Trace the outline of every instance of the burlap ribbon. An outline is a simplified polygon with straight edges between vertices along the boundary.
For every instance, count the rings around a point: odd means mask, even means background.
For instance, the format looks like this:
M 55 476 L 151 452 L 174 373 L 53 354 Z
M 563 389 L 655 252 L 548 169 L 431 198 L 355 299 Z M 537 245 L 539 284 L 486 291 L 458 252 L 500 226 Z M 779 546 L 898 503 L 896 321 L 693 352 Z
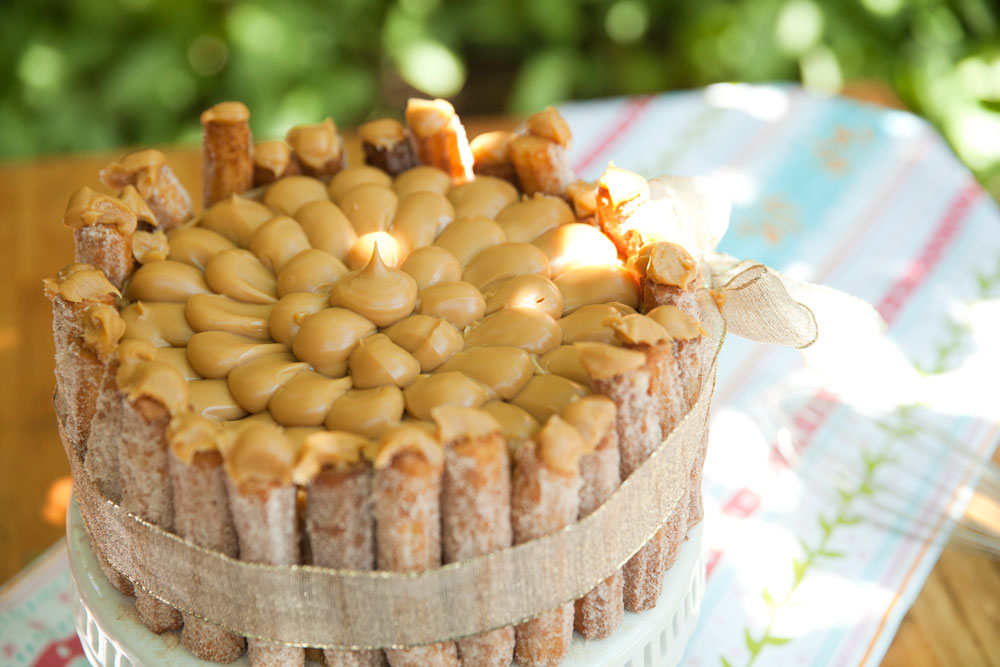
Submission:
M 470 560 L 419 573 L 341 571 L 309 566 L 274 566 L 244 563 L 193 545 L 125 511 L 100 494 L 83 471 L 82 461 L 71 455 L 76 495 L 90 535 L 109 563 L 141 589 L 183 611 L 248 637 L 288 644 L 324 648 L 397 648 L 459 638 L 518 623 L 583 595 L 625 563 L 668 519 L 689 482 L 689 473 L 706 430 L 718 356 L 727 328 L 748 338 L 802 347 L 817 339 L 816 323 L 808 308 L 792 300 L 777 276 L 761 265 L 741 265 L 717 255 L 710 260 L 719 278 L 712 283 L 725 299 L 721 316 L 707 290 L 700 294 L 709 360 L 702 389 L 694 406 L 664 442 L 596 512 L 555 534 Z

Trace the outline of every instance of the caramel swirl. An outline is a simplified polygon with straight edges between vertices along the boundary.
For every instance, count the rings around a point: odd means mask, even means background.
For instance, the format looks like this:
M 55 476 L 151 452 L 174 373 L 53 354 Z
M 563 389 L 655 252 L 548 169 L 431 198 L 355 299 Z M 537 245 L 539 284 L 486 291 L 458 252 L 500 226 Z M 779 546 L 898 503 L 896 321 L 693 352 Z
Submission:
M 137 220 L 135 212 L 120 200 L 109 195 L 100 194 L 87 187 L 83 187 L 75 192 L 70 198 L 63 220 L 65 227 L 76 230 L 97 225 L 114 226 L 122 235 L 131 233 L 136 230 Z
M 435 246 L 425 246 L 411 252 L 400 268 L 414 279 L 419 290 L 442 283 L 459 281 L 462 269 L 457 259 L 446 250 Z
M 265 267 L 276 273 L 290 260 L 303 251 L 311 247 L 307 236 L 299 224 L 291 218 L 284 216 L 276 216 L 258 227 L 251 236 L 249 242 L 249 248 Z
M 545 422 L 549 417 L 559 412 L 566 405 L 589 393 L 586 387 L 562 376 L 554 375 L 534 375 L 527 383 L 519 393 L 511 399 L 511 403 L 525 410 L 541 423 Z
M 499 178 L 488 176 L 478 176 L 473 180 L 453 187 L 447 195 L 454 207 L 454 214 L 456 218 L 479 216 L 493 219 L 502 211 L 518 201 L 518 193 L 516 188 L 508 182 Z
M 333 286 L 330 293 L 330 305 L 349 308 L 362 315 L 381 327 L 387 326 L 409 315 L 413 310 L 417 297 L 417 288 L 415 280 L 403 271 L 387 267 L 383 262 L 376 245 L 368 265 L 363 269 L 348 273 L 340 278 Z
M 454 325 L 443 319 L 422 315 L 412 315 L 387 328 L 384 332 L 392 342 L 409 352 L 419 362 L 421 372 L 426 373 L 437 368 L 463 347 L 464 342 L 461 334 Z
M 536 238 L 532 243 L 544 252 L 549 261 L 552 275 L 557 276 L 566 271 L 581 267 L 609 265 L 618 263 L 616 247 L 605 235 L 590 225 L 578 223 L 571 223 L 556 227 Z
M 530 243 L 544 233 L 557 226 L 577 222 L 573 212 L 565 201 L 558 197 L 538 193 L 531 197 L 510 205 L 496 216 L 496 221 L 504 230 L 508 241 Z
M 288 176 L 277 181 L 268 187 L 264 195 L 264 204 L 284 215 L 293 216 L 301 207 L 310 202 L 328 199 L 326 185 L 317 179 L 307 176 Z
M 250 304 L 235 300 L 223 295 L 210 294 L 198 294 L 190 298 L 184 306 L 183 315 L 194 331 L 224 331 L 266 341 L 270 338 L 268 324 L 274 306 L 263 304 Z
M 503 243 L 507 240 L 502 228 L 490 218 L 478 217 L 462 218 L 458 219 L 441 232 L 433 244 L 450 252 L 462 265 L 467 264 L 473 257 L 483 249 Z
M 505 242 L 482 250 L 469 261 L 461 279 L 481 289 L 492 283 L 519 275 L 536 274 L 549 278 L 550 270 L 547 258 L 538 248 L 528 243 L 514 242 Z
M 261 203 L 234 194 L 212 206 L 203 213 L 198 224 L 202 228 L 216 232 L 239 246 L 244 248 L 248 246 L 250 237 L 256 228 L 274 216 L 273 211 Z
M 217 421 L 236 420 L 243 418 L 249 414 L 234 400 L 225 379 L 207 379 L 187 382 L 191 405 L 196 413 Z
M 562 331 L 562 340 L 566 345 L 581 341 L 601 342 L 611 344 L 616 341 L 613 330 L 605 324 L 605 320 L 613 315 L 634 313 L 635 309 L 620 303 L 604 303 L 584 306 L 557 321 Z
M 398 207 L 399 201 L 395 192 L 387 186 L 370 183 L 366 183 L 357 186 L 347 191 L 339 198 L 338 205 L 342 211 L 350 221 L 356 233 L 359 237 L 368 233 L 388 230 Z
M 384 334 L 379 333 L 362 340 L 349 357 L 348 365 L 354 386 L 359 389 L 364 389 L 387 385 L 405 387 L 420 373 L 420 366 L 416 359 L 404 349 L 392 342 L 390 338 Z
M 205 279 L 214 291 L 244 302 L 258 304 L 269 304 L 277 301 L 276 280 L 274 275 L 251 251 L 243 249 L 231 249 L 220 252 L 209 261 L 205 273 Z
M 369 438 L 378 438 L 390 427 L 400 422 L 404 411 L 404 397 L 399 388 L 391 385 L 376 388 L 360 390 L 356 389 L 348 391 L 334 401 L 325 422 L 328 430 L 343 430 L 363 435 Z
M 424 165 L 419 165 L 401 173 L 395 180 L 392 187 L 400 198 L 416 192 L 433 192 L 444 196 L 452 186 L 452 180 L 449 174 L 435 167 Z
M 185 317 L 186 304 L 180 303 L 137 302 L 122 308 L 121 317 L 125 324 L 124 339 L 145 341 L 157 347 L 176 346 L 185 346 L 195 332 Z M 210 295 L 194 295 L 202 298 Z
M 442 372 L 434 374 L 418 376 L 403 392 L 407 413 L 418 419 L 426 420 L 431 418 L 431 411 L 436 407 L 442 405 L 456 405 L 468 407 L 479 407 L 489 399 L 489 392 L 487 388 L 475 380 L 459 372 Z
M 278 423 L 287 426 L 322 426 L 333 402 L 353 387 L 350 377 L 332 379 L 311 370 L 302 370 L 275 391 L 268 405 L 270 413 Z
M 353 350 L 362 339 L 377 332 L 375 324 L 363 316 L 349 309 L 333 307 L 323 310 L 304 319 L 293 339 L 293 351 L 298 358 L 309 363 L 319 372 L 332 377 L 344 376 L 347 369 L 347 360 Z
M 214 452 L 218 451 L 220 443 L 224 436 L 224 432 L 218 423 L 191 411 L 186 411 L 180 413 L 171 420 L 167 430 L 167 438 L 171 450 L 177 458 L 187 464 L 191 464 L 197 454 Z
M 564 296 L 564 313 L 568 314 L 585 305 L 613 302 L 622 303 L 632 308 L 637 308 L 639 304 L 639 288 L 634 274 L 621 266 L 590 266 L 570 270 L 563 273 L 553 280 Z
M 292 293 L 311 292 L 329 292 L 336 281 L 348 272 L 347 267 L 335 257 L 326 252 L 310 248 L 301 252 L 283 266 L 277 275 L 277 293 L 280 298 Z
M 225 468 L 231 480 L 238 484 L 252 481 L 285 485 L 290 483 L 297 452 L 281 427 L 265 423 L 253 423 L 235 431 L 222 449 Z
M 350 222 L 340 209 L 332 202 L 324 200 L 317 200 L 304 205 L 296 212 L 295 217 L 305 233 L 311 246 L 330 254 L 342 261 L 346 258 L 348 253 L 357 241 L 357 236 Z
M 456 354 L 449 360 L 439 367 L 438 372 L 460 372 L 483 384 L 499 397 L 505 399 L 511 398 L 520 391 L 531 378 L 534 371 L 534 365 L 530 354 L 524 350 L 515 347 L 495 346 L 471 348 Z
M 333 201 L 338 203 L 345 194 L 356 187 L 366 184 L 373 184 L 388 187 L 392 187 L 392 179 L 387 173 L 380 169 L 366 165 L 359 165 L 343 169 L 333 176 L 328 186 L 328 194 Z
M 45 279 L 43 283 L 45 294 L 51 299 L 59 298 L 72 303 L 79 303 L 85 300 L 109 300 L 109 295 L 120 296 L 119 292 L 108 280 L 104 273 L 88 264 L 72 264 L 61 270 L 55 277 Z M 110 297 L 113 303 L 114 297 Z
M 705 332 L 701 325 L 696 319 L 675 306 L 669 304 L 656 307 L 648 312 L 647 316 L 661 325 L 674 340 L 689 340 L 703 336 Z
M 328 294 L 322 293 L 293 293 L 284 295 L 273 307 L 268 322 L 268 330 L 272 339 L 291 347 L 301 324 L 306 318 L 327 308 L 329 300 Z
M 210 292 L 206 276 L 192 266 L 171 260 L 163 260 L 143 265 L 133 275 L 126 289 L 127 298 L 134 301 L 139 300 L 185 302 L 191 295 Z
M 506 346 L 517 347 L 538 355 L 543 354 L 559 345 L 563 333 L 555 319 L 544 313 L 534 309 L 512 308 L 492 314 L 470 328 L 465 335 L 466 347 L 487 346 Z
M 463 329 L 470 324 L 482 318 L 486 307 L 486 302 L 481 292 L 474 286 L 466 282 L 456 281 L 440 283 L 424 289 L 419 292 L 418 313 L 425 315 L 446 319 L 459 329 Z
M 298 485 L 305 486 L 311 483 L 325 467 L 330 467 L 337 470 L 346 470 L 357 466 L 364 465 L 363 450 L 371 445 L 371 441 L 367 438 L 352 433 L 331 431 L 312 434 L 305 438 L 299 455 L 299 459 L 292 473 L 292 481 Z
M 483 291 L 486 302 L 486 315 L 503 309 L 514 308 L 533 308 L 545 313 L 554 318 L 560 318 L 563 310 L 563 296 L 557 286 L 547 278 L 536 274 L 528 274 L 511 278 L 494 284 Z
M 235 244 L 228 238 L 219 233 L 200 226 L 190 226 L 171 230 L 167 235 L 169 250 L 168 258 L 175 261 L 183 262 L 203 271 L 212 257 L 225 250 L 236 248 Z
M 187 351 L 189 361 L 196 372 L 208 379 L 224 378 L 237 366 L 265 355 L 287 352 L 287 347 L 278 343 L 262 343 L 261 341 L 227 332 L 215 331 L 195 333 L 188 342 Z
M 308 364 L 297 360 L 288 351 L 259 357 L 236 367 L 228 374 L 227 383 L 231 393 L 236 401 L 243 409 L 252 414 L 263 412 L 276 391 L 291 380 L 300 372 L 308 368 Z

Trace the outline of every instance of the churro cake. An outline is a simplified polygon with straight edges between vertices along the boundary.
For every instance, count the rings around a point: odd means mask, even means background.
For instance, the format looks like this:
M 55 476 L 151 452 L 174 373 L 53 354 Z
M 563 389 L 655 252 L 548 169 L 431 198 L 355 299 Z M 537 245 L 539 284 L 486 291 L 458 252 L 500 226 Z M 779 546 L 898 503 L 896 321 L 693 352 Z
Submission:
M 201 213 L 158 151 L 133 152 L 100 172 L 105 194 L 84 187 L 71 197 L 64 221 L 76 238 L 76 261 L 44 284 L 53 306 L 57 383 L 56 406 L 69 449 L 104 496 L 132 513 L 203 548 L 257 563 L 419 573 L 549 535 L 594 512 L 670 433 L 698 397 L 707 366 L 697 291 L 706 281 L 700 264 L 669 230 L 698 223 L 687 219 L 658 228 L 649 181 L 613 166 L 594 184 L 576 180 L 569 165 L 570 127 L 554 108 L 533 115 L 516 131 L 488 133 L 469 141 L 455 109 L 443 100 L 410 100 L 403 120 L 378 119 L 359 128 L 365 164 L 347 165 L 344 141 L 333 121 L 293 128 L 284 140 L 253 143 L 246 106 L 228 101 L 205 111 Z M 402 649 L 323 651 L 329 665 L 558 665 L 576 631 L 586 639 L 609 637 L 628 611 L 652 608 L 689 528 L 700 520 L 703 447 L 672 516 L 633 558 L 584 597 L 517 625 L 454 641 Z M 152 632 L 180 631 L 185 646 L 199 658 L 228 663 L 248 651 L 251 664 L 303 664 L 305 649 L 242 637 L 170 606 L 131 585 L 95 547 L 110 582 L 135 600 L 140 619 Z

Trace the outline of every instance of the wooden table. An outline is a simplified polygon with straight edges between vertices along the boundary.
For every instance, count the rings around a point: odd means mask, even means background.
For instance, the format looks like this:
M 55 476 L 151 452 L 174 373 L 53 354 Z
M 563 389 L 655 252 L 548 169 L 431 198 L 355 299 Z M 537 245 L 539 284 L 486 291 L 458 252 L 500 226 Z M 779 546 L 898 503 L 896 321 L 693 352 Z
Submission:
M 72 260 L 72 235 L 61 225 L 67 197 L 83 184 L 98 189 L 97 170 L 121 152 L 112 154 L 52 159 L 0 166 L 0 264 L 10 276 L 0 284 L 0 376 L 5 378 L 0 397 L 0 422 L 3 426 L 0 476 L 0 583 L 12 576 L 64 534 L 63 520 L 68 493 L 68 467 L 58 438 L 51 400 L 54 385 L 50 305 L 42 294 L 41 281 Z M 884 661 L 884 665 L 913 667 L 925 665 L 1000 665 L 1000 562 L 948 546 L 905 620 Z M 172 165 L 196 201 L 200 201 L 199 154 L 195 148 L 165 150 Z M 510 127 L 511 120 L 484 119 L 470 125 L 470 136 L 487 128 Z

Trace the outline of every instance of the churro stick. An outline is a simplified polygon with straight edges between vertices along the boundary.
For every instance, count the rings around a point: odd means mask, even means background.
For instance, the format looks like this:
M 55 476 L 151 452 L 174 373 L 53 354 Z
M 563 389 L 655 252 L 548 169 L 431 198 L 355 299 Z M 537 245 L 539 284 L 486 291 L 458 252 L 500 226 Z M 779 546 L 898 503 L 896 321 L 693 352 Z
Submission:
M 305 438 L 298 462 L 292 473 L 294 483 L 306 489 L 305 524 L 314 564 L 324 567 L 367 571 L 375 568 L 374 519 L 372 508 L 372 470 L 362 456 L 362 450 L 371 443 L 364 437 L 341 431 L 313 433 Z M 374 667 L 385 663 L 383 650 L 357 651 L 325 649 L 324 656 L 327 667 Z
M 169 446 L 168 465 L 172 486 L 175 532 L 189 542 L 234 558 L 238 555 L 237 535 L 229 509 L 222 457 L 218 448 L 223 439 L 223 429 L 218 423 L 191 412 L 182 412 L 171 421 L 167 431 Z M 220 663 L 231 663 L 244 653 L 246 643 L 243 637 L 194 616 L 183 614 L 182 644 L 198 658 Z
M 103 379 L 104 365 L 93 350 L 88 350 L 85 341 L 96 307 L 103 306 L 116 310 L 116 300 L 120 295 L 117 289 L 110 283 L 102 272 L 87 264 L 74 264 L 62 269 L 55 277 L 44 280 L 43 287 L 46 296 L 52 302 L 56 384 L 56 409 L 65 426 L 65 431 L 68 437 L 67 455 L 84 455 L 99 391 Z M 98 326 L 108 320 L 97 319 Z
M 301 170 L 299 163 L 295 159 L 289 146 L 284 140 L 273 140 L 256 143 L 253 151 L 254 165 L 254 176 L 253 181 L 254 187 L 271 184 L 275 181 L 288 176 L 300 174 Z
M 240 560 L 284 566 L 298 564 L 301 559 L 296 500 L 297 490 L 291 479 L 296 454 L 294 445 L 281 427 L 265 422 L 253 422 L 231 433 L 222 448 L 230 508 L 238 539 Z M 306 651 L 302 648 L 251 639 L 248 643 L 250 664 L 254 666 L 287 665 L 304 665 Z
M 674 305 L 691 317 L 696 319 L 701 316 L 697 299 L 698 277 L 698 267 L 692 256 L 681 245 L 671 242 L 657 242 L 643 246 L 630 263 L 641 278 L 644 310 L 649 311 L 661 305 Z
M 328 118 L 321 123 L 293 127 L 288 133 L 286 139 L 303 174 L 318 178 L 328 179 L 343 168 L 345 161 L 343 142 L 332 119 Z
M 368 122 L 360 126 L 359 133 L 366 164 L 379 168 L 394 177 L 417 164 L 408 130 L 398 121 L 391 118 L 385 118 Z
M 376 524 L 377 559 L 378 569 L 401 572 L 418 572 L 439 566 L 441 562 L 441 541 L 440 500 L 444 462 L 442 447 L 427 431 L 412 425 L 399 425 L 388 430 L 382 435 L 374 452 L 374 508 Z M 405 649 L 385 650 L 392 667 L 425 667 L 456 666 L 460 664 L 455 643 L 450 641 Z
M 513 136 L 508 146 L 509 158 L 515 170 L 522 191 L 529 195 L 539 192 L 551 195 L 562 195 L 574 177 L 569 161 L 568 148 L 573 137 L 568 125 L 555 108 L 549 107 L 543 111 L 534 114 L 527 119 L 524 132 Z
M 206 208 L 234 194 L 240 194 L 250 189 L 253 185 L 254 164 L 252 139 L 249 124 L 249 112 L 246 106 L 239 102 L 222 102 L 203 112 L 200 119 L 203 129 L 203 156 L 202 167 L 203 189 L 203 203 Z
M 118 386 L 124 395 L 119 460 L 122 488 L 122 508 L 168 531 L 173 531 L 174 515 L 168 465 L 167 427 L 172 417 L 188 409 L 187 382 L 175 368 L 164 362 L 148 360 L 138 348 L 119 348 Z M 159 633 L 180 628 L 183 622 L 180 612 L 143 591 L 136 589 L 136 610 L 141 621 L 153 632 Z
M 584 519 L 606 501 L 620 485 L 620 458 L 615 424 L 616 408 L 614 402 L 604 396 L 590 394 L 562 408 L 561 417 L 578 430 L 586 445 L 592 450 L 580 459 L 580 474 L 582 481 L 579 516 Z M 623 572 L 619 569 L 583 597 L 576 601 L 574 627 L 585 639 L 600 639 L 610 636 L 623 620 Z
M 689 410 L 697 400 L 704 378 L 703 360 L 701 356 L 704 331 L 697 320 L 673 305 L 661 305 L 649 311 L 648 316 L 661 324 L 668 332 L 674 340 L 674 351 L 684 388 L 685 409 Z M 689 528 L 703 519 L 703 495 L 702 491 L 704 463 L 707 451 L 707 431 L 697 451 L 690 475 L 688 520 Z
M 457 562 L 510 546 L 512 541 L 510 510 L 510 467 L 505 438 L 500 425 L 490 414 L 482 410 L 452 405 L 442 405 L 431 410 L 432 419 L 438 424 L 438 436 L 445 448 L 445 467 L 441 499 L 443 556 L 446 563 Z M 514 648 L 514 627 L 507 627 L 457 641 L 458 651 L 464 667 L 506 667 L 510 663 Z
M 132 243 L 138 220 L 134 211 L 115 197 L 98 193 L 84 186 L 71 196 L 64 217 L 64 226 L 74 230 L 75 261 L 92 265 L 101 270 L 115 287 L 120 288 L 133 271 L 134 261 Z
M 498 177 L 517 185 L 517 175 L 510 159 L 509 150 L 512 134 L 505 131 L 492 131 L 478 135 L 469 142 L 474 161 L 474 171 L 476 175 Z
M 409 98 L 405 114 L 407 125 L 412 137 L 418 163 L 436 167 L 448 173 L 456 183 L 462 183 L 473 179 L 473 159 L 464 128 L 452 105 L 445 100 L 440 99 L 430 100 Z
M 120 194 L 127 185 L 133 185 L 156 219 L 158 225 L 162 230 L 167 231 L 190 219 L 193 214 L 191 197 L 177 178 L 170 166 L 166 164 L 166 157 L 158 150 L 148 149 L 127 154 L 118 162 L 113 162 L 101 169 L 99 176 L 102 184 Z
M 124 334 L 126 325 L 114 307 L 103 304 L 87 308 L 84 326 L 84 341 L 96 354 L 103 367 L 84 457 L 84 470 L 103 495 L 115 502 L 120 502 L 122 493 L 118 451 L 121 434 L 122 406 L 122 397 L 117 385 L 119 341 Z M 123 341 L 125 345 L 144 344 L 137 341 Z M 154 349 L 149 345 L 148 354 L 155 355 Z
M 653 393 L 653 373 L 646 356 L 642 351 L 617 347 L 603 343 L 576 343 L 581 349 L 580 361 L 591 377 L 591 387 L 594 392 L 608 396 L 617 406 L 616 428 L 621 460 L 621 480 L 626 479 L 662 441 L 662 432 L 658 413 L 659 403 Z M 624 567 L 624 607 L 630 611 L 640 611 L 653 607 L 661 590 L 665 568 L 665 554 L 668 549 L 666 532 L 661 529 L 632 558 Z
M 577 430 L 557 415 L 553 415 L 537 433 L 534 440 L 519 448 L 515 455 L 516 463 L 513 475 L 511 508 L 514 542 L 518 544 L 550 534 L 576 521 L 579 513 L 582 482 L 579 469 L 580 458 L 588 452 L 586 444 Z M 574 604 L 570 601 L 517 626 L 516 631 L 515 660 L 523 667 L 547 667 L 559 664 L 565 656 L 571 642 L 574 622 Z

